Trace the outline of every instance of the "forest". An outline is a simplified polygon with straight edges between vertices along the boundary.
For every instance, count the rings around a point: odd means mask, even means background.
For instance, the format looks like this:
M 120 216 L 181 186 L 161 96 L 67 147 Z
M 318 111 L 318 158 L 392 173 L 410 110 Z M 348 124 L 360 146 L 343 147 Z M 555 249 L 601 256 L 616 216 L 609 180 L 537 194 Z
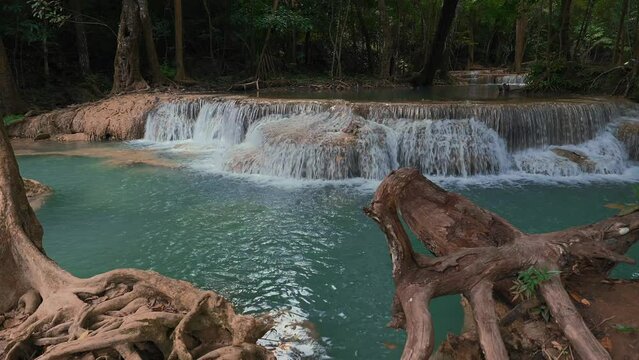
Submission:
M 224 90 L 233 84 L 251 82 L 259 78 L 265 87 L 317 83 L 335 84 L 339 81 L 380 86 L 398 84 L 428 85 L 447 81 L 447 71 L 492 68 L 508 68 L 516 72 L 529 72 L 532 88 L 538 91 L 572 91 L 630 95 L 635 87 L 639 49 L 639 5 L 629 0 L 335 0 L 249 0 L 157 1 L 3 0 L 0 10 L 2 89 L 6 112 L 16 113 L 15 101 L 8 94 L 19 93 L 25 101 L 49 108 L 94 99 L 113 93 L 151 86 L 193 86 Z

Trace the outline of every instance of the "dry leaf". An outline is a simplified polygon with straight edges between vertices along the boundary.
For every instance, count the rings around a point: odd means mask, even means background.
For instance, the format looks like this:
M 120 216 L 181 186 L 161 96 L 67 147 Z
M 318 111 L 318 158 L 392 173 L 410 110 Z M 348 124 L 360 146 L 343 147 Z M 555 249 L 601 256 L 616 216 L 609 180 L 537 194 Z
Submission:
M 613 347 L 612 342 L 609 337 L 606 336 L 600 340 L 601 345 L 609 352 L 611 352 Z
M 384 347 L 385 347 L 390 350 L 393 350 L 397 348 L 397 344 L 384 341 L 386 342 L 383 342 Z
M 555 349 L 562 351 L 564 347 L 559 343 L 556 341 L 551 341 L 551 343 Z

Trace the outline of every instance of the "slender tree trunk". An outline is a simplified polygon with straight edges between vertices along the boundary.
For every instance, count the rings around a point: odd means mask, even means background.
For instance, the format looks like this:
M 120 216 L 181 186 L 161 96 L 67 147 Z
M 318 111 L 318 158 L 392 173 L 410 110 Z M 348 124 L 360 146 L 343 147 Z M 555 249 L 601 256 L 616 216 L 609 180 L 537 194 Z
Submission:
M 3 114 L 21 113 L 26 110 L 26 105 L 22 100 L 18 92 L 14 82 L 13 77 L 6 50 L 0 36 L 0 123 Z M 3 126 L 1 122 L 0 125 Z
M 387 79 L 390 75 L 391 56 L 392 44 L 392 31 L 388 16 L 388 13 L 385 0 L 378 0 L 378 8 L 380 15 L 380 27 L 382 35 L 382 40 L 380 56 L 380 78 Z
M 205 11 L 207 15 L 208 27 L 209 52 L 209 55 L 212 62 L 214 61 L 213 40 L 213 27 L 211 15 L 210 10 L 208 4 L 208 0 L 203 0 L 203 3 Z
M 267 54 L 268 46 L 272 32 L 272 28 L 269 27 L 267 31 L 263 46 L 258 61 L 256 73 L 256 79 L 267 75 L 266 58 Z M 279 6 L 279 0 L 273 0 L 272 7 L 272 11 L 274 15 L 277 11 Z
M 305 35 L 305 46 L 304 44 L 305 50 L 304 49 L 305 55 L 305 64 L 306 66 L 310 65 L 311 62 L 310 61 L 311 52 L 310 45 L 311 39 L 311 35 L 310 31 L 307 31 Z
M 45 81 L 48 82 L 50 77 L 50 72 L 48 56 L 49 54 L 48 45 L 48 41 L 47 36 L 45 36 L 42 41 L 43 59 L 43 65 Z
M 634 36 L 633 53 L 634 60 L 635 60 L 632 72 L 627 84 L 625 92 L 625 96 L 629 96 L 631 91 L 637 87 L 639 82 L 639 16 L 638 16 L 635 22 Z M 639 14 L 639 1 L 637 4 L 637 13 Z
M 578 37 L 573 49 L 573 58 L 578 57 L 581 51 L 581 45 L 589 27 L 592 16 L 593 7 L 594 7 L 595 0 L 589 0 L 585 16 L 580 29 Z
M 177 69 L 175 79 L 177 81 L 184 81 L 188 79 L 185 69 L 184 62 L 183 32 L 182 9 L 182 0 L 174 0 L 175 14 L 175 36 L 176 58 L 176 67 Z
M 522 65 L 524 57 L 526 42 L 526 36 L 528 21 L 527 13 L 523 9 L 519 9 L 519 15 L 516 21 L 516 30 L 515 53 L 515 62 L 514 67 L 516 72 L 522 72 Z
M 166 83 L 168 81 L 162 73 L 154 41 L 151 19 L 150 17 L 147 0 L 137 0 L 138 6 L 138 12 L 141 26 L 144 37 L 144 41 L 146 49 L 146 53 L 150 69 L 153 84 L 157 85 Z
M 620 64 L 623 59 L 622 55 L 623 49 L 623 37 L 625 21 L 628 9 L 628 5 L 629 1 L 627 0 L 623 0 L 622 7 L 622 11 L 619 20 L 619 24 L 617 32 L 616 37 L 615 43 L 613 51 L 613 58 L 612 60 L 613 64 Z
M 358 20 L 360 30 L 364 39 L 365 47 L 366 49 L 367 67 L 369 73 L 373 73 L 373 56 L 371 43 L 370 34 L 364 20 L 361 8 L 361 3 L 358 3 L 354 5 L 355 7 L 356 13 Z
M 469 15 L 469 32 L 468 55 L 468 59 L 467 68 L 469 71 L 472 67 L 474 63 L 475 51 L 475 39 L 474 24 L 475 26 L 474 14 L 472 11 Z
M 570 24 L 571 18 L 572 0 L 562 0 L 561 5 L 560 29 L 559 36 L 559 48 L 560 52 L 568 59 L 570 58 Z
M 112 93 L 118 93 L 146 88 L 149 86 L 141 75 L 139 54 L 140 20 L 138 3 L 134 0 L 123 0 L 118 36 L 116 53 L 114 63 L 114 78 L 113 82 Z
M 455 17 L 458 1 L 459 0 L 444 0 L 442 7 L 434 40 L 432 44 L 428 59 L 424 67 L 418 76 L 413 80 L 413 84 L 417 86 L 427 86 L 432 85 L 436 71 L 440 67 L 443 57 L 446 41 Z
M 76 46 L 78 53 L 78 59 L 81 73 L 84 77 L 91 73 L 88 46 L 85 27 L 82 18 L 82 6 L 80 0 L 71 0 L 70 3 L 73 12 L 73 16 L 76 39 Z

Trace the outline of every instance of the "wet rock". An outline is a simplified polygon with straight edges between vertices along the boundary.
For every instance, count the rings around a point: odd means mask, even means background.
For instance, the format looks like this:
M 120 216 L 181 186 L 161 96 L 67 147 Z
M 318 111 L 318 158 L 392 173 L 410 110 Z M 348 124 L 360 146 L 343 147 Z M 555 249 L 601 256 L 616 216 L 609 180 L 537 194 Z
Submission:
M 129 140 L 142 138 L 144 134 L 144 127 L 147 115 L 159 102 L 172 101 L 179 98 L 187 100 L 196 97 L 189 95 L 180 95 L 168 93 L 159 95 L 148 93 L 140 93 L 117 96 L 90 103 L 73 106 L 34 116 L 28 117 L 23 120 L 8 127 L 10 137 L 27 138 L 34 138 L 40 134 L 49 134 L 55 138 L 56 135 L 61 135 L 83 133 L 88 140 L 103 140 L 108 137 L 113 140 Z M 81 135 L 75 135 L 75 140 L 79 139 Z
M 596 167 L 596 163 L 590 159 L 584 154 L 578 151 L 561 148 L 554 148 L 550 150 L 558 156 L 565 158 L 575 163 L 580 167 L 582 171 L 589 173 L 595 172 Z
M 41 182 L 35 180 L 23 178 L 23 182 L 25 189 L 27 197 L 31 206 L 34 210 L 38 210 L 45 202 L 47 197 L 53 193 L 53 189 L 50 187 L 41 183 Z
M 88 141 L 91 139 L 90 138 L 87 134 L 83 133 L 77 133 L 73 134 L 64 134 L 56 136 L 55 139 L 56 141 L 67 142 L 84 141 Z
M 619 126 L 617 132 L 617 138 L 625 145 L 629 155 L 632 160 L 639 160 L 639 121 L 626 121 Z

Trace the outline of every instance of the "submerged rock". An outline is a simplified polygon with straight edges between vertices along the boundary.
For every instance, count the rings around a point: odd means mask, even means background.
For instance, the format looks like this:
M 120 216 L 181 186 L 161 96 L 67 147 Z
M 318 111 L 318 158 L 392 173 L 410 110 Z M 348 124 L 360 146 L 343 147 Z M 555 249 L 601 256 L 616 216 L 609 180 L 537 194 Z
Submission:
M 53 189 L 50 187 L 41 183 L 41 182 L 31 179 L 23 178 L 23 182 L 28 200 L 33 210 L 38 210 L 44 203 L 50 194 L 51 195 L 53 193 Z
M 51 137 L 51 135 L 47 133 L 39 133 L 34 137 L 34 141 L 45 140 L 50 139 Z

